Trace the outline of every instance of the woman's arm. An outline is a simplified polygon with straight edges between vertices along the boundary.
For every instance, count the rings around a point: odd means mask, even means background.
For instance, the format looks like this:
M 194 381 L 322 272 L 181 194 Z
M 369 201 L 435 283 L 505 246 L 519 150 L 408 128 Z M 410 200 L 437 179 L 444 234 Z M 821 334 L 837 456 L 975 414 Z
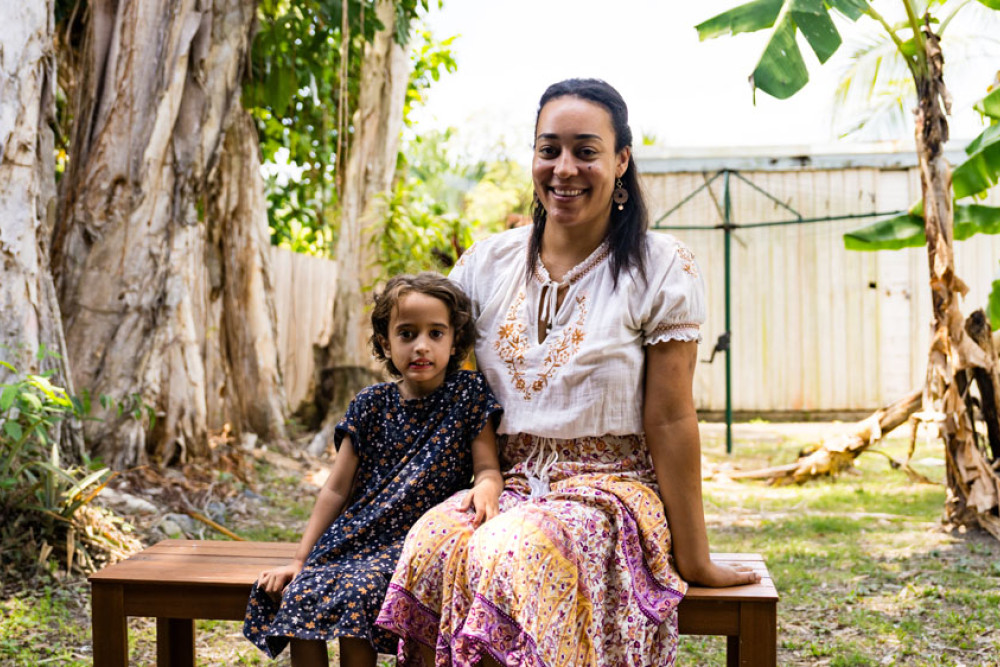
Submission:
M 466 494 L 460 506 L 461 511 L 468 510 L 471 505 L 476 511 L 475 524 L 479 525 L 482 521 L 492 519 L 498 512 L 498 500 L 504 484 L 499 468 L 499 462 L 495 432 L 492 419 L 488 419 L 484 427 L 472 443 L 472 452 L 474 475 L 473 488 Z
M 734 568 L 715 564 L 711 561 L 704 515 L 701 481 L 701 450 L 697 416 L 694 404 L 692 385 L 697 356 L 697 343 L 673 340 L 647 347 L 643 415 L 644 430 L 672 536 L 673 550 L 679 573 L 686 581 L 707 586 L 720 587 L 751 583 L 759 580 L 759 576 L 745 567 Z
M 319 493 L 311 515 L 292 561 L 288 565 L 263 572 L 258 579 L 258 584 L 267 593 L 273 596 L 278 596 L 284 588 L 301 570 L 308 555 L 322 534 L 342 512 L 349 499 L 358 467 L 358 459 L 349 436 L 344 436 L 329 475 Z

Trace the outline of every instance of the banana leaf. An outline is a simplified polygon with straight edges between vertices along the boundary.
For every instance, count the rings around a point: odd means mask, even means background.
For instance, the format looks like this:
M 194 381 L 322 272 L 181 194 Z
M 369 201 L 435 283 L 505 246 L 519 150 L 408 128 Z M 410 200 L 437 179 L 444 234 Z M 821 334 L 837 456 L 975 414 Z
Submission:
M 995 119 L 1000 120 L 1000 87 L 998 87 L 981 100 L 976 103 L 973 108 L 980 113 Z M 999 4 L 1000 0 L 997 0 Z
M 994 280 L 992 283 L 992 288 L 988 297 L 987 310 L 987 314 L 990 321 L 991 328 L 994 332 L 1000 330 L 1000 280 Z
M 739 6 L 716 16 L 696 26 L 701 40 L 726 35 L 774 28 L 766 47 L 751 76 L 752 85 L 779 99 L 786 99 L 802 88 L 809 80 L 808 71 L 795 37 L 800 30 L 820 62 L 825 62 L 840 47 L 842 40 L 829 13 L 832 8 L 855 22 L 868 8 L 866 0 L 757 0 Z
M 953 192 L 956 199 L 979 194 L 997 184 L 1000 179 L 1000 124 L 994 124 L 987 128 L 966 148 L 969 158 L 952 171 Z
M 894 250 L 911 247 L 923 247 L 926 243 L 923 217 L 912 212 L 883 220 L 864 227 L 845 233 L 843 237 L 845 249 L 863 251 Z M 1000 234 L 1000 207 L 974 205 L 955 205 L 954 210 L 954 240 L 965 240 L 978 233 L 991 234 Z

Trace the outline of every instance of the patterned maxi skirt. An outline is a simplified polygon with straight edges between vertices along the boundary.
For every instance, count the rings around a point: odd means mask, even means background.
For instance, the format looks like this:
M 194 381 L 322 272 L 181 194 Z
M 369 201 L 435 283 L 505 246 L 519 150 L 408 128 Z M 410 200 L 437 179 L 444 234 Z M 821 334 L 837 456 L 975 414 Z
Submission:
M 437 667 L 474 665 L 487 653 L 501 664 L 537 667 L 610 667 L 673 665 L 677 648 L 677 607 L 687 588 L 674 569 L 669 531 L 643 436 L 611 436 L 565 440 L 537 439 L 525 434 L 507 438 L 501 449 L 507 471 L 498 516 L 475 529 L 471 513 L 457 510 L 464 491 L 426 513 L 409 531 L 377 623 L 402 637 L 398 656 L 400 665 L 421 665 L 419 644 L 435 648 Z M 529 483 L 529 475 L 543 458 L 548 464 L 548 484 Z

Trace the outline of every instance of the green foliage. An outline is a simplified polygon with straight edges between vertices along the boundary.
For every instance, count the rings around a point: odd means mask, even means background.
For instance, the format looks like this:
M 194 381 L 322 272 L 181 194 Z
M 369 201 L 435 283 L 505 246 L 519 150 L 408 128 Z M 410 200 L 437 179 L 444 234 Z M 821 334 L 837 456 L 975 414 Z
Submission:
M 250 74 L 244 88 L 243 102 L 256 121 L 263 160 L 273 174 L 267 182 L 268 212 L 272 243 L 299 252 L 328 256 L 333 252 L 339 198 L 337 169 L 346 157 L 353 131 L 352 116 L 358 106 L 364 48 L 383 27 L 378 20 L 374 0 L 263 0 L 258 9 L 259 29 L 252 46 Z M 455 62 L 448 47 L 450 40 L 437 44 L 426 29 L 415 31 L 420 39 L 413 47 L 414 65 L 406 100 L 406 112 L 423 101 L 423 91 L 445 71 L 454 71 Z M 402 46 L 409 46 L 411 25 L 419 12 L 428 10 L 430 0 L 403 0 L 396 2 L 396 39 Z M 347 44 L 345 50 L 342 22 L 345 5 L 348 19 Z
M 376 280 L 383 280 L 395 274 L 431 270 L 446 272 L 471 243 L 480 230 L 499 231 L 505 227 L 508 214 L 526 214 L 530 205 L 530 179 L 523 167 L 505 158 L 489 163 L 484 162 L 466 163 L 451 154 L 450 146 L 453 130 L 435 131 L 414 138 L 405 148 L 405 157 L 401 153 L 397 179 L 391 194 L 382 198 L 381 233 L 371 235 L 378 248 L 376 261 L 381 268 Z
M 802 88 L 809 80 L 808 70 L 797 42 L 797 34 L 800 32 L 821 63 L 826 62 L 841 45 L 842 40 L 829 12 L 834 10 L 854 22 L 870 9 L 866 0 L 754 0 L 718 15 L 696 26 L 701 40 L 717 37 L 722 35 L 773 29 L 765 49 L 750 78 L 752 85 L 779 99 L 786 99 Z
M 964 149 L 970 157 L 954 169 L 952 176 L 954 198 L 981 197 L 1000 180 L 1000 90 L 994 90 L 976 104 L 975 108 L 991 120 L 991 124 Z M 922 246 L 926 244 L 922 200 L 913 205 L 908 213 L 885 220 L 845 233 L 843 237 L 846 249 L 867 251 L 888 250 Z M 954 206 L 954 240 L 964 240 L 978 233 L 1000 234 L 1000 207 L 972 204 L 960 204 L 956 202 Z
M 457 64 L 450 47 L 457 36 L 451 36 L 438 42 L 426 26 L 420 26 L 413 31 L 416 38 L 416 43 L 411 43 L 411 50 L 410 54 L 411 70 L 404 103 L 403 115 L 405 125 L 411 126 L 411 112 L 426 103 L 426 91 L 446 73 L 454 73 L 457 69 Z
M 848 232 L 843 235 L 845 248 L 849 250 L 865 251 L 896 250 L 911 247 L 923 247 L 926 243 L 923 214 L 921 208 L 915 207 L 910 212 L 871 224 Z M 954 213 L 954 239 L 958 241 L 965 240 L 979 233 L 990 234 L 1000 234 L 1000 208 L 982 205 L 960 205 L 956 204 L 953 209 Z
M 74 567 L 91 568 L 95 562 L 90 552 L 110 535 L 121 535 L 115 520 L 94 510 L 84 515 L 84 510 L 114 474 L 85 456 L 78 464 L 64 461 L 58 435 L 60 425 L 72 420 L 89 419 L 92 407 L 89 396 L 73 397 L 52 381 L 53 370 L 37 374 L 21 373 L 10 363 L 0 359 L 0 364 L 13 379 L 0 385 L 0 542 L 5 559 L 44 563 L 55 553 L 50 545 L 55 545 L 65 557 L 67 569 Z M 99 402 L 105 411 L 113 411 L 119 416 L 126 414 L 152 428 L 155 423 L 155 412 L 136 394 L 118 401 L 102 395 Z M 112 536 L 108 545 L 113 550 L 122 545 Z M 53 355 L 42 347 L 38 354 L 39 359 Z M 39 539 L 42 545 L 40 554 L 27 553 L 38 546 Z
M 992 282 L 991 290 L 988 299 L 986 313 L 989 320 L 992 331 L 1000 331 L 1000 278 Z

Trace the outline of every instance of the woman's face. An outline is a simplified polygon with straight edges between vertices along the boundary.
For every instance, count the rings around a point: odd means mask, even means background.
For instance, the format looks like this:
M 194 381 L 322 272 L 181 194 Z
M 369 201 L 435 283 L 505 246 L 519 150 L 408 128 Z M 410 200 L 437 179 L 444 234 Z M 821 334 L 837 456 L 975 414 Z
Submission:
M 601 105 L 573 96 L 563 96 L 548 101 L 538 115 L 532 170 L 535 191 L 545 210 L 549 224 L 599 231 L 603 235 L 609 221 L 614 183 L 626 170 L 630 151 L 628 147 L 615 152 L 615 136 L 610 113 Z

